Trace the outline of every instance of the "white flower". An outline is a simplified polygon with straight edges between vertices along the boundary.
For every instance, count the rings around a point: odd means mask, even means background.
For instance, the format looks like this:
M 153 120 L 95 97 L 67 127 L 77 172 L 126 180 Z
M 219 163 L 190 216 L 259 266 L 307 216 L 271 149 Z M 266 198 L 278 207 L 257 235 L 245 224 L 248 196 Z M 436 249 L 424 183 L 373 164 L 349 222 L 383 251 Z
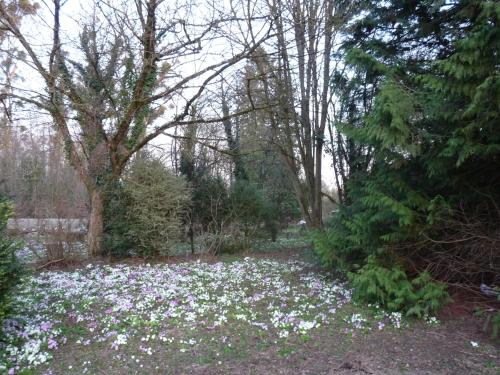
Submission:
M 479 343 L 474 341 L 470 341 L 471 346 L 475 348 L 477 348 L 479 345 Z
M 115 341 L 113 342 L 112 347 L 113 349 L 117 350 L 120 345 L 125 345 L 127 342 L 127 336 L 124 334 L 118 334 L 116 337 Z
M 289 336 L 289 332 L 285 330 L 281 331 L 278 334 L 279 337 L 281 338 L 285 338 Z
M 316 323 L 314 322 L 304 321 L 300 321 L 300 322 L 298 326 L 299 331 L 306 331 L 311 329 L 315 327 L 316 325 Z
M 439 324 L 439 320 L 435 317 L 428 317 L 427 319 L 427 323 L 430 324 Z

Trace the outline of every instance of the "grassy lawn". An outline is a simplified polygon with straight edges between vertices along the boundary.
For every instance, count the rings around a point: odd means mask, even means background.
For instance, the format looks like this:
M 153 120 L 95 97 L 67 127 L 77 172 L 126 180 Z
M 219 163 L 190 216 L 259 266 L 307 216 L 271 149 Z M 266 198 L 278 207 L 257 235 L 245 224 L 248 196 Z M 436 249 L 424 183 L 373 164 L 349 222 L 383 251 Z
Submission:
M 440 324 L 431 319 L 426 323 L 408 322 L 396 314 L 388 314 L 375 307 L 356 306 L 350 299 L 350 292 L 345 284 L 331 280 L 306 263 L 296 259 L 234 258 L 213 262 L 194 261 L 171 264 L 140 264 L 92 265 L 72 271 L 47 271 L 25 278 L 16 295 L 14 319 L 5 321 L 8 345 L 0 353 L 1 371 L 12 374 L 198 374 L 242 373 L 246 374 L 279 373 L 379 373 L 417 373 L 494 373 L 497 369 L 496 348 L 472 332 L 459 332 L 465 336 L 455 337 L 457 330 L 446 324 Z M 391 353 L 399 358 L 383 362 Z M 436 372 L 414 372 L 428 367 Z M 405 345 L 415 347 L 400 351 Z M 450 358 L 449 349 L 457 352 Z M 433 349 L 428 345 L 443 345 Z

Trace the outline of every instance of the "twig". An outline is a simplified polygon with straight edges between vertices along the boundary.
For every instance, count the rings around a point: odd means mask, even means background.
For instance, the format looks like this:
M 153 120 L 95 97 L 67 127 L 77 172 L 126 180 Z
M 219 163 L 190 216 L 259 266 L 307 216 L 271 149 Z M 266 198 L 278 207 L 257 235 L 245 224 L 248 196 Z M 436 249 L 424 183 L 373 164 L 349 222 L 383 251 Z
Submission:
M 53 260 L 48 262 L 41 266 L 36 268 L 36 271 L 38 271 L 50 265 L 60 262 L 64 260 L 64 258 L 60 258 L 62 259 Z
M 497 358 L 497 356 L 482 352 L 478 352 L 478 353 L 466 351 L 460 350 L 457 349 L 456 351 L 461 353 L 463 354 L 475 356 L 484 356 L 492 358 Z

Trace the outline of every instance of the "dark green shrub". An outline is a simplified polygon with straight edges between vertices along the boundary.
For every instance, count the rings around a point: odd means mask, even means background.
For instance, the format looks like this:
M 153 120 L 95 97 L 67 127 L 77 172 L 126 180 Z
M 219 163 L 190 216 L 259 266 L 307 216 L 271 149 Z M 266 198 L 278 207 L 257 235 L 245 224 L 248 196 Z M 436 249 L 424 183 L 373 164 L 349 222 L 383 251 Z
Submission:
M 113 188 L 106 212 L 107 218 L 105 244 L 109 253 L 116 256 L 124 256 L 135 254 L 146 257 L 158 255 L 167 255 L 171 247 L 180 236 L 183 217 L 191 201 L 191 192 L 185 180 L 167 169 L 159 160 L 143 156 L 133 162 L 120 184 Z
M 220 248 L 218 252 L 222 254 L 235 254 L 243 252 L 249 250 L 250 246 L 250 242 L 244 238 L 240 236 L 229 236 L 223 240 L 221 244 Z
M 11 295 L 12 288 L 18 283 L 21 271 L 21 266 L 15 255 L 15 251 L 19 248 L 19 244 L 7 237 L 5 233 L 8 218 L 12 215 L 12 207 L 10 203 L 6 201 L 0 201 L 0 323 L 9 311 Z
M 259 228 L 262 223 L 264 227 L 274 241 L 276 238 L 278 230 L 278 217 L 279 211 L 276 203 L 267 198 L 264 191 L 258 188 L 257 185 L 246 180 L 238 180 L 233 185 L 230 194 L 230 208 L 233 222 L 238 222 L 244 227 L 245 235 L 249 235 L 249 228 Z
M 246 226 L 255 225 L 263 220 L 263 215 L 264 205 L 262 193 L 257 188 L 255 184 L 251 183 L 246 180 L 237 180 L 233 185 L 230 192 L 231 212 L 235 219 Z
M 229 209 L 229 201 L 227 188 L 223 180 L 220 176 L 204 175 L 199 179 L 193 187 L 192 216 L 191 220 L 195 223 L 201 224 L 204 230 L 204 231 L 217 230 L 220 226 Z
M 401 267 L 395 266 L 388 268 L 380 265 L 374 256 L 370 256 L 364 266 L 357 272 L 353 273 L 349 273 L 349 278 L 354 289 L 353 296 L 356 300 L 364 302 L 377 304 L 390 311 L 402 311 L 408 316 L 414 316 L 420 318 L 428 316 L 437 312 L 441 306 L 449 300 L 449 296 L 445 289 L 445 285 L 441 283 L 432 281 L 427 271 L 422 273 L 416 278 L 411 281 Z
M 103 240 L 104 248 L 108 255 L 119 257 L 124 257 L 129 256 L 131 252 L 135 249 L 135 244 L 127 234 L 131 223 L 126 218 L 126 213 L 128 209 L 128 205 L 130 201 L 130 197 L 125 194 L 123 187 L 123 183 L 119 182 L 111 186 L 109 186 L 107 191 L 108 199 L 104 209 L 105 224 Z
M 370 238 L 370 227 L 364 226 L 365 231 L 361 231 L 356 229 L 356 221 L 366 216 L 365 214 L 357 212 L 356 204 L 350 207 L 344 205 L 328 222 L 325 230 L 313 232 L 314 249 L 320 260 L 324 265 L 336 270 L 344 273 L 358 269 L 364 262 L 367 256 L 373 253 L 374 242 L 369 242 L 365 239 Z M 357 233 L 362 234 L 356 238 Z

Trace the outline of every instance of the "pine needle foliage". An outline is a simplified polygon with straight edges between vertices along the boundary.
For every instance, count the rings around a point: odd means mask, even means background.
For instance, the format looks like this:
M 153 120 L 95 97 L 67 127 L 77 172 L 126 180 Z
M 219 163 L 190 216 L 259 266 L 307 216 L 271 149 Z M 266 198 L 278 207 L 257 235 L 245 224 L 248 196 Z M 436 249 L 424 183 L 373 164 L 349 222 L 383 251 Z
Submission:
M 106 243 L 108 250 L 112 255 L 125 256 L 134 254 L 144 257 L 151 257 L 159 255 L 167 255 L 180 236 L 184 217 L 191 202 L 191 192 L 184 178 L 176 175 L 165 167 L 161 161 L 150 156 L 142 155 L 133 161 L 119 185 L 112 190 L 113 196 L 107 208 L 107 230 Z
M 10 308 L 10 302 L 12 290 L 18 281 L 21 273 L 21 266 L 16 257 L 15 252 L 19 248 L 19 244 L 7 237 L 5 233 L 8 218 L 12 215 L 12 206 L 8 201 L 0 200 L 0 321 L 3 321 Z
M 356 273 L 350 273 L 349 275 L 354 291 L 353 298 L 375 304 L 377 304 L 390 311 L 403 311 L 408 316 L 414 316 L 418 318 L 424 318 L 432 315 L 436 313 L 443 303 L 449 300 L 444 284 L 432 281 L 431 277 L 427 272 L 423 272 L 412 280 L 409 280 L 407 275 L 401 267 L 397 266 L 385 267 L 380 264 L 374 256 L 369 256 L 365 265 Z
M 500 109 L 500 6 L 499 2 L 465 0 L 446 5 L 434 1 L 367 1 L 363 17 L 349 24 L 346 62 L 356 71 L 363 69 L 377 75 L 380 84 L 374 98 L 374 106 L 359 126 L 340 124 L 338 129 L 355 142 L 373 150 L 373 157 L 368 170 L 351 177 L 347 185 L 348 201 L 331 220 L 325 232 L 316 234 L 316 249 L 324 263 L 351 273 L 351 277 L 361 299 L 375 301 L 395 310 L 403 310 L 410 315 L 422 316 L 435 310 L 445 300 L 442 287 L 433 283 L 432 278 L 468 283 L 473 287 L 483 282 L 498 286 L 500 265 L 500 209 L 500 130 L 498 126 Z M 447 272 L 459 257 L 465 263 L 457 268 L 470 270 L 469 274 Z M 438 256 L 445 268 L 435 265 Z M 381 267 L 381 259 L 390 261 Z

